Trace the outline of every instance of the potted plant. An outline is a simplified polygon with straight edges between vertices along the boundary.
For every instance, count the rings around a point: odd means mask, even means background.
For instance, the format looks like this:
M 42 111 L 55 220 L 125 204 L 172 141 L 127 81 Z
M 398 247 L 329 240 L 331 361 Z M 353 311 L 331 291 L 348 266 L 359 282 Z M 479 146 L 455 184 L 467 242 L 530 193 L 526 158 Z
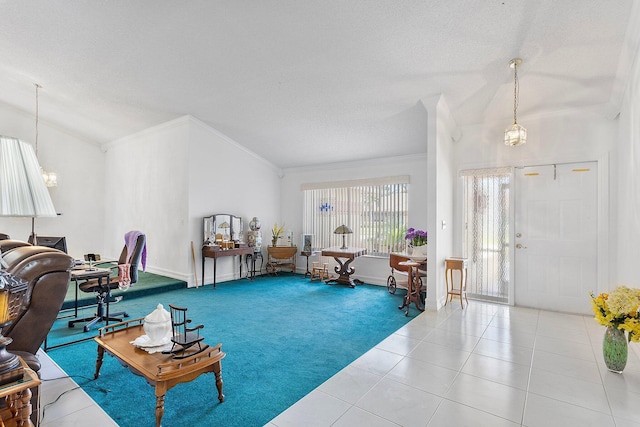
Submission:
M 407 242 L 407 252 L 410 258 L 417 262 L 421 262 L 427 259 L 427 232 L 422 230 L 417 230 L 412 227 L 407 230 L 405 237 L 405 239 Z
M 595 314 L 595 320 L 600 324 L 607 327 L 603 341 L 603 355 L 606 366 L 612 372 L 621 373 L 626 365 L 628 352 L 628 341 L 640 342 L 640 289 L 631 289 L 623 285 L 613 290 L 610 294 L 602 293 L 597 296 L 591 293 L 592 308 Z

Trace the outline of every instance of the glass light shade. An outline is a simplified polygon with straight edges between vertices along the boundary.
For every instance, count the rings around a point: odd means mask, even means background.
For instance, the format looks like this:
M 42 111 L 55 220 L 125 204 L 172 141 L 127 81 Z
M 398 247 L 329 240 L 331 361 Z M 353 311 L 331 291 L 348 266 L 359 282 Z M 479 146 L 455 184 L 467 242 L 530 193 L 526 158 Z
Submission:
M 57 174 L 54 172 L 48 172 L 41 168 L 41 173 L 46 186 L 47 187 L 56 187 L 57 185 Z
M 525 128 L 516 122 L 511 126 L 505 130 L 504 137 L 504 141 L 505 145 L 510 146 L 516 146 L 521 145 L 526 143 L 527 136 L 527 132 Z
M 41 173 L 41 169 L 32 147 L 16 138 L 0 136 L 0 216 L 21 217 L 56 217 L 56 212 Z

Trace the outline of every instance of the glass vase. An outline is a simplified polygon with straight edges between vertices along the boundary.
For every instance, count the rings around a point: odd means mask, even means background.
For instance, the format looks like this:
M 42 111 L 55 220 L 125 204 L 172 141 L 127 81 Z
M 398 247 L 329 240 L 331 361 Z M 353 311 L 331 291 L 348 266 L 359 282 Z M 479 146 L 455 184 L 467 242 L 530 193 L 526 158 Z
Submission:
M 606 329 L 603 341 L 603 354 L 605 363 L 610 372 L 622 373 L 627 363 L 628 347 L 626 336 L 624 331 L 613 326 L 610 326 Z

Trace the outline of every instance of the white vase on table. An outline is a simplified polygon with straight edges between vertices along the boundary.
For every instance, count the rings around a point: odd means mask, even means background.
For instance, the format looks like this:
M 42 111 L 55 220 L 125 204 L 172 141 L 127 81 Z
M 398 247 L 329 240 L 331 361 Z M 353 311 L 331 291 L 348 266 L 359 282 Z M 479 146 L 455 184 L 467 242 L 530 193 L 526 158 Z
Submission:
M 427 245 L 416 246 L 408 245 L 407 250 L 408 255 L 410 259 L 416 262 L 424 262 L 427 258 Z

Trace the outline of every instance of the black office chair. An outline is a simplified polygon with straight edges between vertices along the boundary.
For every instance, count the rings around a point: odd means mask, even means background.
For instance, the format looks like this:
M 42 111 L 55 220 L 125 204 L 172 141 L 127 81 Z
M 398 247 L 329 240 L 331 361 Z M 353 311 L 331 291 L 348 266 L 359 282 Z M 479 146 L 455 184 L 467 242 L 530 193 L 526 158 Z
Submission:
M 121 279 L 130 280 L 125 287 L 135 284 L 138 280 L 138 269 L 146 243 L 146 236 L 143 234 L 138 234 L 134 248 L 130 254 L 126 244 L 125 245 L 118 260 L 118 266 L 112 267 L 117 274 L 111 275 L 107 283 L 103 279 L 102 283 L 97 279 L 88 280 L 78 285 L 78 287 L 81 291 L 89 293 L 97 292 L 97 308 L 95 316 L 86 318 L 73 320 L 67 323 L 70 328 L 74 327 L 75 323 L 84 322 L 88 322 L 84 327 L 85 333 L 92 326 L 99 322 L 106 321 L 122 322 L 122 317 L 129 317 L 127 312 L 109 313 L 107 316 L 112 289 L 122 288 Z M 129 265 L 128 269 L 125 267 Z

